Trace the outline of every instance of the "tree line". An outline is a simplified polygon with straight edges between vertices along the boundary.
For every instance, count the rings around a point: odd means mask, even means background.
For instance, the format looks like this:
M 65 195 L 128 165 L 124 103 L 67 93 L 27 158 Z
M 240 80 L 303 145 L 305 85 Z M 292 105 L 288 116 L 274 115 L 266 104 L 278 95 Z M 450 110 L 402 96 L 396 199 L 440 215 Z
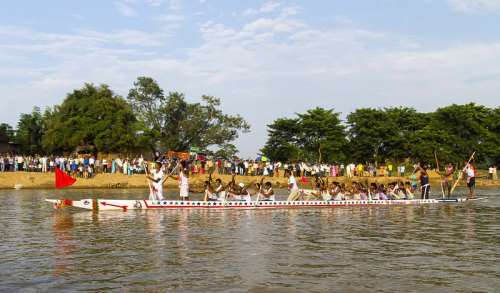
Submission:
M 413 162 L 434 163 L 436 154 L 440 161 L 456 163 L 466 161 L 473 151 L 477 152 L 476 161 L 484 165 L 498 165 L 500 161 L 500 108 L 490 108 L 480 105 L 470 103 L 462 105 L 453 104 L 429 113 L 421 113 L 410 107 L 393 107 L 380 109 L 362 108 L 348 114 L 344 122 L 340 118 L 340 114 L 331 109 L 317 108 L 311 109 L 292 118 L 280 118 L 268 125 L 268 139 L 261 151 L 272 159 L 286 161 L 343 162 L 348 161 L 378 163 L 389 161 L 398 162 L 409 160 Z
M 0 141 L 11 141 L 17 144 L 19 151 L 25 154 L 57 154 L 74 151 L 78 146 L 91 146 L 101 152 L 129 153 L 140 150 L 167 150 L 186 151 L 191 147 L 215 149 L 214 154 L 221 156 L 232 156 L 238 150 L 231 142 L 235 140 L 241 132 L 249 132 L 250 126 L 240 115 L 229 115 L 222 112 L 220 100 L 216 97 L 203 95 L 199 102 L 189 103 L 184 94 L 177 92 L 165 92 L 154 79 L 147 77 L 138 77 L 126 98 L 117 95 L 106 85 L 86 84 L 81 88 L 69 93 L 61 104 L 48 108 L 43 112 L 36 106 L 31 113 L 21 114 L 16 131 L 8 124 L 0 124 Z

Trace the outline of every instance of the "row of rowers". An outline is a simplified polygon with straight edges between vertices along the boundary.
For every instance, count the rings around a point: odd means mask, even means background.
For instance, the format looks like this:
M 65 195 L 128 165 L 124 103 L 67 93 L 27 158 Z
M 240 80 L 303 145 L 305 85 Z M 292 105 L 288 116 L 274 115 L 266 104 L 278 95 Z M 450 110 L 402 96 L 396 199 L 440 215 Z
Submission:
M 249 202 L 252 201 L 252 195 L 247 188 L 244 183 L 236 184 L 235 180 L 235 176 L 233 174 L 232 180 L 226 185 L 224 185 L 221 179 L 216 179 L 214 183 L 210 175 L 208 180 L 205 183 L 205 201 L 215 201 L 236 200 L 245 201 Z M 254 195 L 256 196 L 256 200 L 265 201 L 275 201 L 275 196 L 274 191 L 272 187 L 272 183 L 268 181 L 264 183 L 264 178 L 262 178 L 260 182 L 255 184 L 255 188 L 256 192 Z
M 288 188 L 289 192 L 288 201 L 305 200 L 391 200 L 414 199 L 414 190 L 410 183 L 396 182 L 387 185 L 372 183 L 370 185 L 354 182 L 349 186 L 335 182 L 329 182 L 321 178 L 316 178 L 315 188 L 311 190 L 299 189 L 296 181 L 294 177 L 290 176 Z M 251 202 L 254 195 L 256 201 L 275 201 L 275 194 L 271 182 L 265 182 L 263 177 L 260 182 L 255 184 L 254 193 L 252 194 L 243 183 L 236 184 L 233 176 L 232 180 L 225 186 L 221 179 L 216 179 L 214 183 L 210 177 L 205 183 L 205 201 L 217 201 L 234 200 Z
M 289 195 L 289 200 L 296 200 L 296 198 L 304 200 L 310 199 L 329 200 L 395 200 L 414 199 L 414 186 L 412 186 L 410 182 L 392 182 L 387 185 L 374 183 L 368 184 L 369 183 L 364 184 L 359 182 L 353 182 L 348 186 L 343 183 L 334 182 L 328 183 L 328 179 L 316 178 L 315 188 L 312 190 L 303 191 L 293 197 Z

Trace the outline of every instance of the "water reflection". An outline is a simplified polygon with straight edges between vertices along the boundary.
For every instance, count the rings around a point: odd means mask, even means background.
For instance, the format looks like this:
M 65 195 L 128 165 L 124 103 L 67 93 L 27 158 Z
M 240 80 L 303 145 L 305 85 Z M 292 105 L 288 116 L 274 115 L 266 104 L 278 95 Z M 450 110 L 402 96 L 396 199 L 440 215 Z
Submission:
M 74 226 L 73 216 L 70 214 L 56 211 L 54 214 L 54 219 L 53 230 L 55 246 L 53 264 L 54 262 L 54 267 L 53 272 L 54 276 L 58 276 L 70 273 L 67 268 L 71 265 L 68 257 L 75 251 L 76 247 L 74 240 L 71 234 Z
M 201 291 L 232 292 L 268 290 L 329 291 L 374 291 L 492 291 L 499 286 L 499 221 L 500 199 L 493 194 L 488 202 L 458 205 L 368 207 L 348 207 L 317 209 L 250 210 L 161 210 L 120 212 L 114 211 L 96 213 L 72 210 L 55 211 L 40 200 L 40 194 L 27 191 L 15 194 L 7 192 L 0 196 L 0 227 L 3 238 L 0 244 L 0 291 L 25 291 L 29 289 L 44 291 Z M 136 198 L 137 194 L 120 191 L 107 196 Z M 81 198 L 85 191 L 72 191 L 74 198 Z

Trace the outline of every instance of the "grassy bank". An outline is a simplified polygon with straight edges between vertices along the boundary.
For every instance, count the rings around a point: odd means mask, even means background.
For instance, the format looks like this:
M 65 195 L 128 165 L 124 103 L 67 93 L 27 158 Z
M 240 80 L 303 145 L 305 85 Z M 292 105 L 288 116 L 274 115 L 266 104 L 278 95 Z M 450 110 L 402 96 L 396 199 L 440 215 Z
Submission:
M 94 178 L 88 179 L 78 179 L 74 185 L 67 188 L 82 189 L 131 188 L 148 188 L 148 184 L 144 175 L 136 175 L 128 176 L 121 174 L 97 174 Z M 5 173 L 0 173 L 0 189 L 12 189 L 17 185 L 24 189 L 54 189 L 54 173 L 7 172 Z M 358 177 L 349 179 L 342 177 L 330 178 L 331 181 L 343 182 L 348 183 L 352 181 L 359 181 L 365 183 L 369 183 L 374 182 L 387 184 L 403 178 L 397 177 Z M 198 175 L 190 177 L 190 186 L 194 189 L 202 190 L 203 186 L 203 182 L 207 179 L 208 175 Z M 500 187 L 500 180 L 491 180 L 483 178 L 476 178 L 476 185 L 479 187 Z M 266 177 L 265 181 L 271 181 L 276 188 L 286 188 L 287 183 L 287 179 L 282 177 Z M 260 177 L 244 176 L 236 176 L 237 183 L 241 182 L 252 185 L 260 180 Z M 165 188 L 177 188 L 177 181 L 173 179 L 168 179 L 165 183 Z M 439 188 L 439 177 L 435 174 L 431 174 L 431 184 L 435 187 Z M 214 175 L 213 178 L 221 178 L 225 183 L 232 179 L 230 175 Z M 465 181 L 462 179 L 459 186 L 464 186 Z M 310 184 L 306 184 L 303 188 L 310 188 Z

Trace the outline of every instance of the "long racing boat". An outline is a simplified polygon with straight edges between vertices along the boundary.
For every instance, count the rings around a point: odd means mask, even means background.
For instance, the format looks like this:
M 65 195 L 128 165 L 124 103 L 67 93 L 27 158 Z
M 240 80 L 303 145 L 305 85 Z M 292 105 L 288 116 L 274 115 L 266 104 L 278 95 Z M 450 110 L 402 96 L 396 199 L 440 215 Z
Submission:
M 273 209 L 296 208 L 327 208 L 349 206 L 365 206 L 410 205 L 421 205 L 451 203 L 461 203 L 486 199 L 483 197 L 478 197 L 474 198 L 424 199 L 402 200 L 331 200 L 276 201 L 269 201 L 265 200 L 248 202 L 246 201 L 194 201 L 172 200 L 132 200 L 110 199 L 83 199 L 79 200 L 63 199 L 46 199 L 46 201 L 52 203 L 54 208 L 73 207 L 97 211 L 102 210 L 120 210 L 125 211 L 130 210 L 153 209 Z

